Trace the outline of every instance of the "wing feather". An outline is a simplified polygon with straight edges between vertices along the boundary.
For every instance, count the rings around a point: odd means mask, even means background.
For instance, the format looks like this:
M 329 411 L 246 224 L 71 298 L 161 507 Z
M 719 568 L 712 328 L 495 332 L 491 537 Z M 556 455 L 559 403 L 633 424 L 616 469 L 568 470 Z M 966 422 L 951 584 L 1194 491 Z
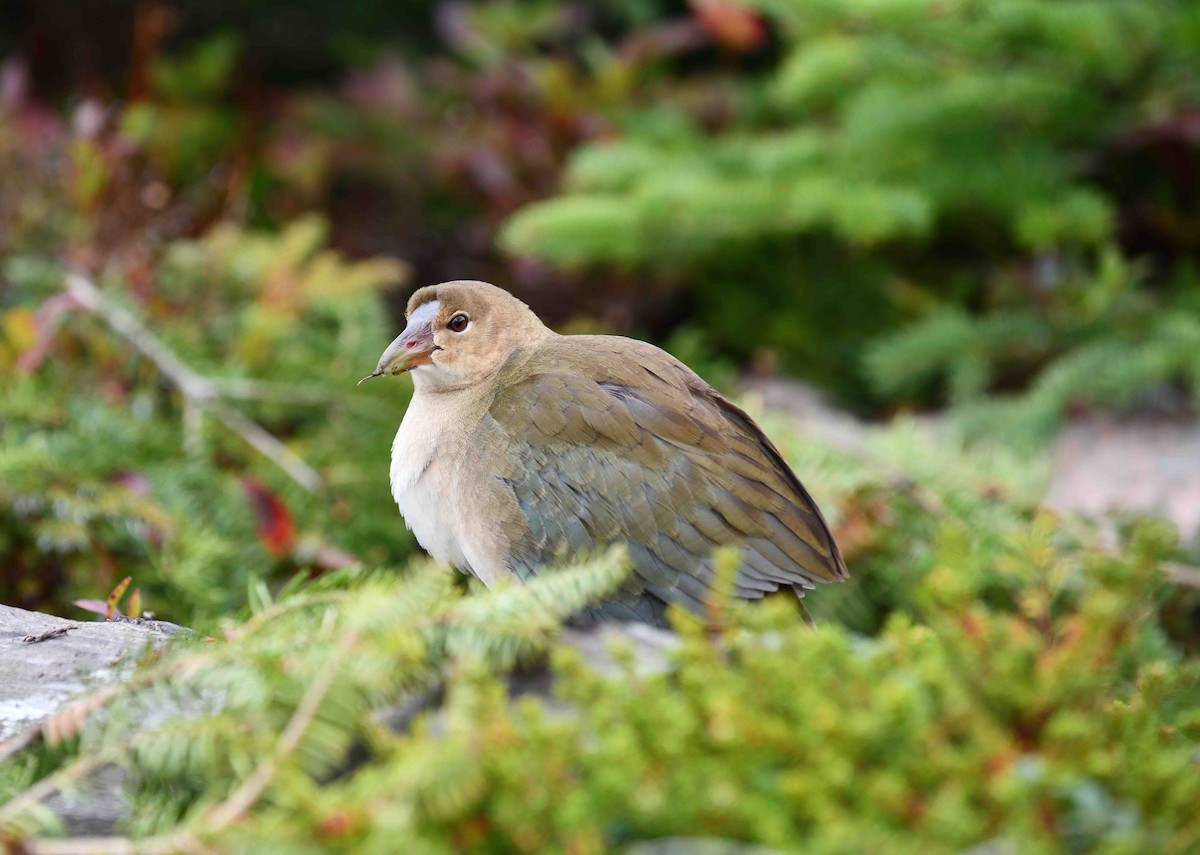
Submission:
M 727 545 L 742 548 L 743 563 L 734 589 L 739 596 L 757 598 L 782 587 L 811 588 L 814 582 L 846 578 L 845 566 L 819 509 L 772 444 L 750 418 L 674 360 L 639 371 L 636 363 L 593 380 L 600 359 L 590 360 L 591 371 L 547 366 L 502 390 L 491 407 L 492 426 L 503 432 L 512 453 L 511 469 L 501 475 L 529 527 L 513 539 L 511 563 L 518 574 L 534 574 L 572 552 L 599 549 L 615 543 L 627 543 L 634 566 L 631 586 L 663 600 L 699 610 L 713 579 L 713 549 Z

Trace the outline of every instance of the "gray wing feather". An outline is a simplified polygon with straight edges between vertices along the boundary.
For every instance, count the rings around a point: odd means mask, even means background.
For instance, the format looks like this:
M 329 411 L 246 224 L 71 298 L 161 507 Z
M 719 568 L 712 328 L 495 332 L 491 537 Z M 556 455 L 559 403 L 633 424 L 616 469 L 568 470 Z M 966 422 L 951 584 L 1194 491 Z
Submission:
M 510 562 L 517 574 L 530 575 L 573 554 L 626 543 L 634 569 L 624 608 L 637 611 L 636 594 L 644 591 L 663 601 L 699 610 L 713 581 L 713 549 L 724 546 L 742 547 L 743 563 L 734 590 L 741 597 L 758 598 L 781 587 L 812 588 L 814 582 L 843 578 L 846 571 L 824 521 L 806 491 L 750 419 L 705 386 L 688 390 L 685 410 L 663 405 L 661 390 L 593 380 L 564 372 L 544 372 L 509 389 L 497 399 L 490 412 L 513 452 L 512 468 L 502 476 L 528 526 L 528 533 L 514 538 Z M 668 382 L 649 372 L 650 384 Z

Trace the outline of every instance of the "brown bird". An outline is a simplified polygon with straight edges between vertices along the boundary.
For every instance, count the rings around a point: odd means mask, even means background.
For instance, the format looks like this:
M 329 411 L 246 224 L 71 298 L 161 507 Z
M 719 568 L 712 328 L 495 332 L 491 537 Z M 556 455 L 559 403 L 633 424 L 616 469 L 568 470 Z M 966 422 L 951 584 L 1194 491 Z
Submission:
M 506 577 L 527 578 L 552 567 L 566 555 L 590 552 L 614 544 L 626 544 L 633 571 L 624 588 L 586 616 L 641 620 L 662 626 L 668 603 L 699 612 L 714 578 L 714 549 L 739 546 L 742 561 L 733 591 L 752 600 L 786 587 L 800 594 L 815 582 L 846 579 L 847 570 L 827 524 L 807 491 L 757 424 L 676 359 L 648 343 L 616 336 L 560 335 L 547 328 L 527 306 L 502 289 L 479 281 L 454 281 L 420 289 L 409 299 L 406 330 L 387 347 L 370 377 L 412 371 L 415 392 L 392 447 L 390 486 L 401 513 L 422 547 L 436 559 L 476 576 L 489 586 Z

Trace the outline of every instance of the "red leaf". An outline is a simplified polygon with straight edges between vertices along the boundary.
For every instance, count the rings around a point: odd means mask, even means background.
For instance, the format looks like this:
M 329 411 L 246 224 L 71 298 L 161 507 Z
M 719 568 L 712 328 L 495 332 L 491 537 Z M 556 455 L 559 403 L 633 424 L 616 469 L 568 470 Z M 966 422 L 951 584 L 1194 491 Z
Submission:
M 751 9 L 734 0 L 691 0 L 691 7 L 696 20 L 715 42 L 729 49 L 741 52 L 749 52 L 762 46 L 767 36 L 766 26 L 762 18 Z
M 256 480 L 248 478 L 243 481 L 247 497 L 255 514 L 260 541 L 268 553 L 276 557 L 282 557 L 292 553 L 295 543 L 295 524 L 292 516 L 281 500 Z

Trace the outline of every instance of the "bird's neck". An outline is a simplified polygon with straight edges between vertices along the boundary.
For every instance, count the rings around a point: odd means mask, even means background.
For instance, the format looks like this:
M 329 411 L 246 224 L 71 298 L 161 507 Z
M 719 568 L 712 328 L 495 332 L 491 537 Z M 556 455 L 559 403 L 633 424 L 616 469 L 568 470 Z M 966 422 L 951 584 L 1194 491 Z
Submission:
M 465 376 L 453 374 L 434 364 L 418 366 L 411 371 L 415 394 L 438 396 L 448 395 L 469 398 L 475 397 L 490 402 L 495 396 L 496 390 L 506 387 L 524 378 L 528 371 L 528 367 L 537 350 L 540 340 L 532 345 L 515 347 L 507 357 L 490 370 Z

